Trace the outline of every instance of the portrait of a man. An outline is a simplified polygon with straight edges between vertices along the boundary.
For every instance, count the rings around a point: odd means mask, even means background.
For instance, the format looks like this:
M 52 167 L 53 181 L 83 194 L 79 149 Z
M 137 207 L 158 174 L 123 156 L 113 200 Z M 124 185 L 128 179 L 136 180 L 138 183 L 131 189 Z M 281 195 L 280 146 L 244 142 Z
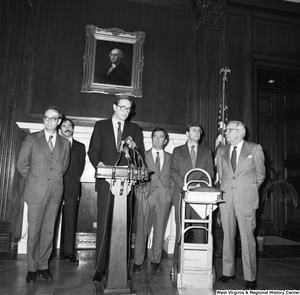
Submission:
M 131 48 L 123 44 L 119 44 L 116 42 L 109 44 L 110 48 L 107 46 L 107 42 L 101 42 L 101 50 L 97 51 L 98 59 L 96 55 L 95 71 L 94 82 L 102 84 L 108 84 L 124 86 L 131 86 L 131 62 L 132 64 Z
M 145 39 L 145 33 L 140 31 L 132 32 L 126 32 L 118 28 L 104 29 L 100 29 L 93 25 L 86 25 L 86 46 L 83 58 L 83 76 L 81 88 L 81 92 L 86 93 L 102 93 L 112 95 L 122 94 L 137 97 L 142 97 L 142 78 L 144 67 L 144 59 L 143 50 Z
M 124 57 L 123 53 L 120 49 L 116 48 L 110 52 L 109 56 L 111 63 L 111 65 L 106 68 L 103 73 L 101 77 L 100 83 L 109 84 L 114 84 L 119 85 L 130 86 L 131 82 L 131 77 L 130 73 L 123 62 L 122 61 L 123 57 Z

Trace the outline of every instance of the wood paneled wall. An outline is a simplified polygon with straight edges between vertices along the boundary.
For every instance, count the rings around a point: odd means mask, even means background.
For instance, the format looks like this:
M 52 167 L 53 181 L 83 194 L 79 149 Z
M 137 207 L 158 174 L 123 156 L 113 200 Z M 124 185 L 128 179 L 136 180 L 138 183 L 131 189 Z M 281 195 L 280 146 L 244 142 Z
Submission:
M 250 132 L 250 139 L 256 139 L 256 104 L 253 92 L 253 65 L 256 60 L 270 60 L 300 67 L 299 32 L 300 12 L 289 10 L 287 19 L 284 11 L 277 10 L 275 1 L 266 1 L 261 5 L 255 0 L 256 6 L 250 1 L 229 1 L 225 16 L 224 27 L 199 25 L 198 18 L 202 13 L 200 4 L 196 9 L 195 1 L 165 0 L 161 6 L 158 1 L 96 0 L 34 0 L 28 1 L 4 0 L 0 3 L 0 69 L 2 74 L 0 78 L 0 125 L 1 129 L 0 174 L 1 183 L 0 210 L 0 221 L 10 219 L 9 212 L 13 180 L 16 174 L 14 165 L 19 135 L 15 129 L 15 122 L 22 121 L 41 122 L 43 110 L 50 104 L 58 105 L 68 116 L 75 117 L 76 125 L 92 126 L 97 118 L 109 118 L 112 113 L 112 97 L 104 94 L 80 93 L 83 70 L 83 57 L 85 45 L 85 25 L 92 24 L 101 28 L 111 28 L 116 27 L 128 32 L 141 31 L 146 33 L 144 54 L 145 62 L 143 78 L 143 97 L 136 99 L 137 109 L 133 120 L 139 123 L 144 130 L 149 130 L 158 125 L 164 127 L 170 132 L 184 133 L 186 124 L 194 120 L 198 121 L 203 125 L 205 132 L 204 144 L 213 150 L 217 131 L 217 121 L 219 100 L 222 94 L 222 77 L 219 73 L 220 69 L 226 66 L 230 68 L 232 72 L 227 83 L 230 118 L 237 118 L 245 122 Z M 266 2 L 275 7 L 271 12 L 266 6 Z M 282 35 L 283 42 L 277 38 Z

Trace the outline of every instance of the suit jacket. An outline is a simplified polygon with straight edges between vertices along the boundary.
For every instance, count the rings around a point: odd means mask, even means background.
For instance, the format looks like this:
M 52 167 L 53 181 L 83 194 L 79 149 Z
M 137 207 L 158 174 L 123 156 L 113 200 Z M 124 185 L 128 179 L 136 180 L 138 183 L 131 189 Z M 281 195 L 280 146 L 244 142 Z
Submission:
M 143 195 L 149 193 L 149 197 L 155 195 L 157 201 L 162 204 L 170 203 L 172 199 L 173 183 L 170 179 L 171 154 L 165 151 L 164 152 L 164 160 L 163 165 L 160 171 L 157 170 L 152 154 L 152 149 L 145 151 L 145 161 L 149 170 L 155 172 L 151 176 L 151 181 L 145 185 L 136 187 L 136 196 L 140 201 Z
M 57 134 L 55 146 L 51 154 L 44 131 L 44 130 L 34 133 L 28 134 L 22 144 L 17 163 L 17 169 L 25 179 L 25 183 L 24 200 L 29 203 L 40 203 L 48 193 L 52 193 L 54 199 L 56 203 L 60 203 L 63 191 L 63 176 L 68 168 L 70 156 L 70 142 L 65 138 Z
M 125 63 L 121 62 L 108 74 L 107 73 L 111 66 L 107 67 L 102 74 L 100 83 L 110 84 L 119 85 L 130 86 L 131 84 L 130 76 L 130 72 L 126 69 L 124 64 Z
M 90 142 L 88 153 L 89 158 L 92 165 L 96 168 L 99 163 L 102 162 L 106 165 L 114 165 L 119 157 L 119 154 L 116 149 L 116 144 L 113 127 L 112 120 L 111 118 L 105 120 L 97 121 L 94 127 Z M 140 128 L 137 124 L 125 121 L 122 136 L 122 140 L 126 140 L 126 137 L 131 136 L 133 140 L 137 145 L 140 151 L 142 156 L 144 156 L 144 151 L 143 134 Z M 96 178 L 96 191 L 106 191 L 109 189 L 109 185 L 104 179 Z M 127 166 L 127 160 L 123 154 L 118 166 Z M 131 158 L 134 156 L 130 149 Z
M 86 154 L 85 145 L 77 140 L 73 139 L 71 150 L 69 167 L 65 175 L 64 176 L 64 197 L 72 197 L 77 198 L 80 194 L 80 179 L 84 171 L 85 163 L 85 158 Z
M 248 209 L 257 209 L 259 204 L 259 197 L 258 190 L 265 177 L 265 173 L 264 156 L 262 148 L 260 145 L 253 143 L 244 141 L 240 154 L 235 172 L 233 172 L 230 161 L 230 144 L 218 148 L 216 159 L 217 168 L 221 183 L 220 188 L 225 192 L 223 196 L 225 203 L 220 204 L 220 208 L 229 208 L 234 200 L 235 205 L 239 208 Z
M 176 147 L 173 152 L 171 166 L 171 172 L 170 170 L 171 177 L 175 184 L 173 198 L 173 205 L 178 205 L 181 191 L 184 185 L 184 178 L 187 172 L 193 168 L 191 160 L 190 154 L 187 143 L 186 144 Z M 213 163 L 212 152 L 208 149 L 198 144 L 196 164 L 195 163 L 195 168 L 200 168 L 204 170 L 213 178 L 214 174 L 214 167 Z M 194 180 L 192 179 L 198 180 L 202 179 L 207 181 L 207 178 L 205 174 L 201 172 L 197 172 L 192 174 L 188 177 L 187 181 Z

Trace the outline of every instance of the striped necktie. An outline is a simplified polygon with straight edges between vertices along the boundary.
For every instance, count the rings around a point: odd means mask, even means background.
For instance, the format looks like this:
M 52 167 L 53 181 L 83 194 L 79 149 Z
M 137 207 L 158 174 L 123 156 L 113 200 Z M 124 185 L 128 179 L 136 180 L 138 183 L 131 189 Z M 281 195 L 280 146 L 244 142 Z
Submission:
M 53 136 L 51 134 L 49 137 L 48 144 L 49 147 L 52 153 L 53 150 L 53 145 L 52 140 Z
M 118 124 L 117 135 L 117 151 L 120 152 L 120 150 L 122 139 L 122 133 L 121 126 L 121 122 L 116 123 Z

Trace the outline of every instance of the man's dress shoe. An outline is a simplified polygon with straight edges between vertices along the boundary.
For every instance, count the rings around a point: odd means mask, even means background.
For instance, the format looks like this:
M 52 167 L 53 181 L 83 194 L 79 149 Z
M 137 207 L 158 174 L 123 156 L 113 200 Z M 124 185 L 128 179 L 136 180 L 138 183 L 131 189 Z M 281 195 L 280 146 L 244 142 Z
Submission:
M 37 271 L 34 272 L 28 271 L 26 278 L 26 282 L 29 283 L 34 283 L 36 281 L 37 277 Z
M 65 254 L 65 259 L 68 260 L 73 263 L 79 263 L 79 261 L 74 254 L 67 254 L 66 256 Z
M 49 280 L 53 279 L 53 275 L 49 269 L 44 269 L 46 270 L 38 270 L 38 275 L 43 277 L 44 279 Z
M 219 283 L 226 283 L 230 280 L 234 280 L 235 279 L 235 275 L 231 276 L 223 276 L 225 275 L 221 276 L 218 280 Z
M 161 271 L 162 269 L 162 267 L 160 263 L 155 263 L 151 262 L 151 264 L 154 270 L 157 271 Z
M 246 290 L 255 290 L 256 288 L 256 281 L 246 281 Z
M 133 264 L 133 272 L 136 273 L 140 273 L 141 271 L 141 265 Z

